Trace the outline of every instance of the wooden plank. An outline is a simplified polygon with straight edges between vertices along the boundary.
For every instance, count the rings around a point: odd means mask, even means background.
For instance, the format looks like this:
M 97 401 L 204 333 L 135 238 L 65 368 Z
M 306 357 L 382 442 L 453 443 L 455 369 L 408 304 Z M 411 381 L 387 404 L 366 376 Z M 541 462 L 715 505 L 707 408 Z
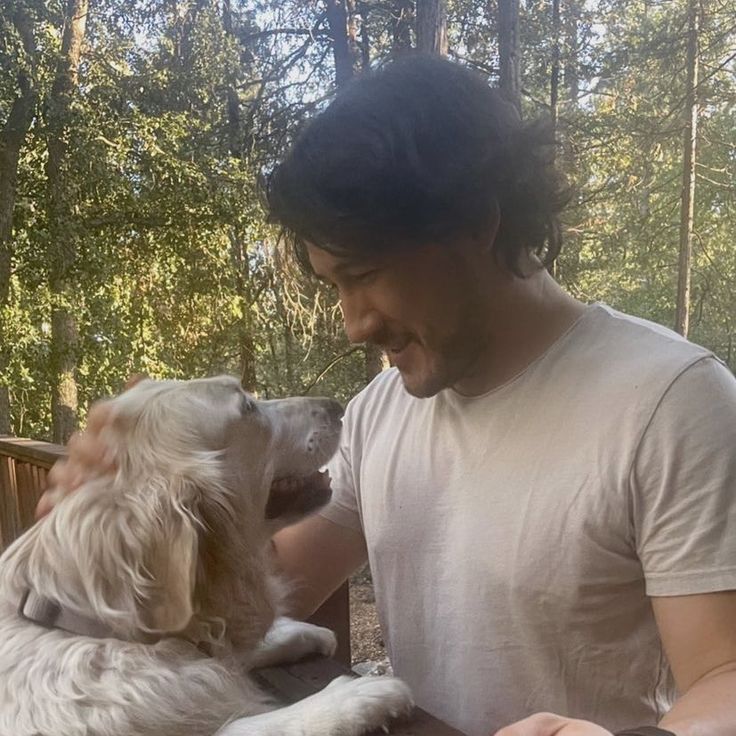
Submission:
M 32 467 L 29 463 L 16 461 L 15 465 L 17 482 L 17 492 L 14 500 L 16 507 L 21 531 L 25 531 L 33 522 L 33 516 L 32 509 L 29 517 L 29 513 L 27 499 L 33 498 L 33 476 Z
M 338 646 L 334 659 L 349 668 L 351 662 L 349 588 L 348 583 L 346 582 L 335 591 L 312 616 L 308 622 L 331 629 L 337 637 Z
M 66 450 L 63 446 L 50 443 L 22 438 L 17 438 L 3 434 L 0 438 L 0 456 L 5 456 L 45 468 L 49 468 L 59 459 L 66 455 Z
M 260 684 L 286 703 L 293 703 L 317 692 L 323 688 L 336 677 L 342 675 L 353 675 L 348 669 L 335 661 L 323 658 L 314 658 L 288 666 L 263 669 L 253 673 Z M 394 736 L 464 736 L 461 732 L 447 725 L 419 708 L 415 708 L 408 720 L 395 722 L 390 728 L 390 733 Z M 377 731 L 375 736 L 385 736 L 384 731 Z
M 18 492 L 16 472 L 16 463 L 13 458 L 0 456 L 0 544 L 4 550 L 22 531 L 17 502 L 17 496 Z
M 11 469 L 14 461 L 10 458 L 0 456 L 0 552 L 11 542 L 5 528 L 5 516 L 4 512 L 5 500 L 11 489 Z
M 38 501 L 42 493 L 43 488 L 37 467 L 28 463 L 20 462 L 16 462 L 16 471 L 18 479 L 18 492 L 16 500 L 21 525 L 24 530 L 32 526 L 35 521 L 35 509 Z

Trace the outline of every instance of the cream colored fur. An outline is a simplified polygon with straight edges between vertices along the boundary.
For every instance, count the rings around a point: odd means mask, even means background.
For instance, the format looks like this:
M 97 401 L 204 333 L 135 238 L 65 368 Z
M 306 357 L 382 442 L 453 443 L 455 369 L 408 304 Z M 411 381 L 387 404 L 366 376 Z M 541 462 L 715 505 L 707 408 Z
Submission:
M 276 709 L 246 675 L 248 667 L 334 649 L 334 637 L 324 629 L 278 619 L 283 593 L 269 566 L 270 537 L 280 520 L 266 521 L 266 504 L 274 478 L 308 475 L 324 464 L 337 448 L 340 408 L 328 400 L 308 398 L 259 403 L 244 393 L 234 379 L 222 377 L 188 382 L 143 382 L 113 401 L 114 419 L 107 440 L 116 453 L 116 476 L 91 481 L 61 501 L 51 513 L 16 541 L 0 558 L 0 736 L 212 736 L 217 732 L 230 736 L 355 736 L 410 708 L 410 696 L 404 684 L 391 678 L 334 682 L 324 691 L 288 708 Z M 28 587 L 112 628 L 116 638 L 98 639 L 45 628 L 19 617 L 16 607 Z M 309 503 L 297 498 L 296 508 L 308 511 Z

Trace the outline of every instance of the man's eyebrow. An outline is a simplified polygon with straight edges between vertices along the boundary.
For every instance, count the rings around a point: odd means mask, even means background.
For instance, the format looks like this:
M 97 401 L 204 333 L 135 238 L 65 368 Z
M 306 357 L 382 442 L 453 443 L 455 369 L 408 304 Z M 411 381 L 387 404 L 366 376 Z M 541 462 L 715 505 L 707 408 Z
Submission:
M 367 259 L 353 258 L 338 259 L 331 267 L 331 275 L 340 276 L 345 275 L 350 271 L 357 269 L 367 268 L 373 266 L 372 262 Z M 313 268 L 312 273 L 317 280 L 327 284 L 332 285 L 332 280 L 324 274 L 317 273 Z
M 351 258 L 347 258 L 339 261 L 333 266 L 333 271 L 339 274 L 351 270 L 371 267 L 374 265 L 372 261 L 368 259 Z
M 339 261 L 333 265 L 331 271 L 337 275 L 344 274 L 346 271 L 356 267 L 356 262 L 351 260 L 345 260 Z M 332 283 L 328 277 L 313 270 L 314 276 L 320 281 L 327 283 Z

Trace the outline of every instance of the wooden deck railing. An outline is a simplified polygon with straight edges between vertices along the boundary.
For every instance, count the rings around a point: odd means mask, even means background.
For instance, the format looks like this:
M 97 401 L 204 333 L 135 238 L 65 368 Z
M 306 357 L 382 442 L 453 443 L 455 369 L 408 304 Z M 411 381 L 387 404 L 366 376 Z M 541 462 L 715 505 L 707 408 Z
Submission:
M 0 552 L 35 522 L 35 507 L 45 488 L 48 471 L 54 463 L 65 455 L 64 447 L 48 443 L 2 435 L 0 439 Z M 284 667 L 271 668 L 259 671 L 256 678 L 284 702 L 294 702 L 321 689 L 332 679 L 338 675 L 347 673 L 350 663 L 350 631 L 348 587 L 345 583 L 311 618 L 314 623 L 331 628 L 338 637 L 338 650 L 333 661 L 319 658 Z M 394 725 L 390 732 L 396 736 L 463 736 L 458 732 L 419 709 L 415 709 L 410 722 Z
M 44 442 L 6 436 L 0 436 L 0 551 L 6 547 L 27 528 L 33 524 L 36 504 L 45 487 L 48 471 L 55 462 L 65 454 L 64 447 Z

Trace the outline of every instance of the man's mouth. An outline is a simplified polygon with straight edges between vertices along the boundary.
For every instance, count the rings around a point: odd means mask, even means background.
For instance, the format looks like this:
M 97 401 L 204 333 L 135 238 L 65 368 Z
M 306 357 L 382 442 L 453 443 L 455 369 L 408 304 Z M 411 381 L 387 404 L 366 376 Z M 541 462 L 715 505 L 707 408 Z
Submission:
M 273 519 L 285 517 L 297 519 L 317 510 L 326 504 L 331 498 L 330 474 L 326 471 L 317 471 L 305 476 L 286 476 L 274 480 L 271 485 L 265 514 L 267 519 Z
M 396 342 L 392 344 L 384 344 L 383 350 L 390 364 L 399 368 L 399 370 L 406 369 L 407 366 L 405 364 L 408 359 L 407 357 L 409 354 L 408 349 L 416 342 L 411 339 L 407 339 L 401 342 Z
M 404 351 L 409 345 L 412 341 L 407 339 L 401 342 L 396 342 L 392 344 L 385 344 L 381 347 L 383 351 L 390 355 L 397 355 Z

